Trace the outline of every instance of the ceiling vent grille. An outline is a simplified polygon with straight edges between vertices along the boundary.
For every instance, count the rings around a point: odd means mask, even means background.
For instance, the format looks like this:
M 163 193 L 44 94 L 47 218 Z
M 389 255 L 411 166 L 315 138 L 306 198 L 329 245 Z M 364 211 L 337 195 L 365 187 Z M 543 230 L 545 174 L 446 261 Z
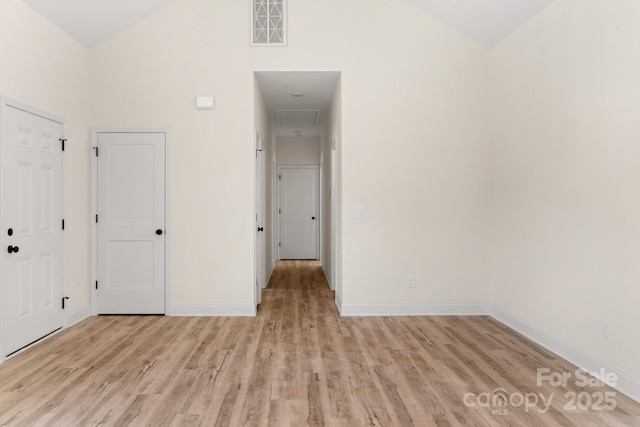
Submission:
M 259 46 L 282 46 L 286 45 L 286 25 L 285 0 L 252 0 L 252 45 Z
M 285 127 L 315 127 L 319 125 L 320 121 L 320 110 L 275 110 L 278 125 Z

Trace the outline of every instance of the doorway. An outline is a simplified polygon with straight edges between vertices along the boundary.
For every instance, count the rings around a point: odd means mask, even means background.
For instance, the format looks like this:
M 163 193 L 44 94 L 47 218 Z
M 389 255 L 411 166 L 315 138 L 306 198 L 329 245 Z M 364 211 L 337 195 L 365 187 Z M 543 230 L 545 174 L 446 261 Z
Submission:
M 167 131 L 141 131 L 106 129 L 93 131 L 95 195 L 95 283 L 93 306 L 94 314 L 164 314 L 166 310 L 166 155 Z
M 268 228 L 264 236 L 267 254 L 267 268 L 266 281 L 270 277 L 269 270 L 277 259 L 308 259 L 319 260 L 322 269 L 336 291 L 336 299 L 340 296 L 340 248 L 341 182 L 340 163 L 342 123 L 341 88 L 341 71 L 255 71 L 254 75 L 256 84 L 254 92 L 254 127 L 261 132 L 267 147 L 268 161 L 265 179 L 267 185 L 266 194 L 266 224 Z M 299 208 L 304 218 L 296 221 L 283 217 L 280 194 L 282 185 L 294 184 L 293 177 L 283 177 L 278 168 L 289 167 L 302 171 L 302 166 L 317 168 L 313 179 L 307 175 L 306 180 L 315 179 L 315 204 L 313 208 L 307 195 L 307 208 Z M 292 249 L 307 248 L 297 252 Z M 308 214 L 315 209 L 315 215 Z M 256 259 L 256 269 L 260 268 Z M 335 153 L 330 152 L 335 146 Z M 315 220 L 315 227 L 311 226 Z
M 0 360 L 63 327 L 64 320 L 63 247 L 63 152 L 64 148 L 63 121 L 24 105 L 2 98 L 1 110 L 0 137 L 2 168 L 0 178 L 1 218 L 0 222 L 2 253 L 1 259 L 2 299 L 0 307 L 1 343 Z

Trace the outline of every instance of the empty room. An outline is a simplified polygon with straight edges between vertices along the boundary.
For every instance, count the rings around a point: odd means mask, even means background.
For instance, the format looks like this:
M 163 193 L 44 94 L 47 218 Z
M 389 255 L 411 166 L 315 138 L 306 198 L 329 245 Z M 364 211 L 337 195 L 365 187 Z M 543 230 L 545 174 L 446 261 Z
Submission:
M 637 0 L 0 0 L 0 426 L 640 426 L 640 9 Z

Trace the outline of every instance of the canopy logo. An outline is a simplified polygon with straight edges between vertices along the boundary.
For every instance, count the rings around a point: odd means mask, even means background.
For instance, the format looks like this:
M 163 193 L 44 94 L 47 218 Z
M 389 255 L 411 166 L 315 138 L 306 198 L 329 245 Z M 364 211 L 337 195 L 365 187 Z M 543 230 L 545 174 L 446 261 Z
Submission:
M 510 412 L 509 408 L 517 408 L 524 407 L 524 411 L 528 413 L 531 409 L 536 408 L 538 413 L 546 413 L 550 408 L 554 395 L 553 393 L 546 397 L 543 393 L 527 392 L 523 393 L 517 392 L 509 394 L 504 388 L 499 387 L 490 392 L 481 393 L 477 394 L 473 393 L 466 393 L 463 398 L 463 403 L 468 407 L 474 407 L 491 408 L 493 415 L 508 415 Z
M 552 371 L 548 368 L 537 368 L 536 385 L 542 388 L 565 388 L 569 386 L 576 388 L 589 388 L 589 390 L 565 392 L 557 403 L 556 407 L 562 406 L 565 411 L 607 411 L 614 410 L 617 404 L 615 391 L 599 389 L 617 385 L 617 375 L 604 369 L 591 375 L 583 370 L 578 369 L 572 372 L 562 372 Z M 508 393 L 506 389 L 499 387 L 490 392 L 476 393 L 466 393 L 463 397 L 463 403 L 468 407 L 477 407 L 490 409 L 493 416 L 507 416 L 515 408 L 521 408 L 527 413 L 534 410 L 541 414 L 548 412 L 557 397 L 555 393 L 548 393 L 528 391 Z

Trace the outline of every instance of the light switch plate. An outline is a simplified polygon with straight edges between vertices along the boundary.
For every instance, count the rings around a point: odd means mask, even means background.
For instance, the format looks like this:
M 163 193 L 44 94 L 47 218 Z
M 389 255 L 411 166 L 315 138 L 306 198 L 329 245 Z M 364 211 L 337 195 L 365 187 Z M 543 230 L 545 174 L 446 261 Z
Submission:
M 361 219 L 365 218 L 366 216 L 366 211 L 365 207 L 355 207 L 354 210 L 354 218 Z

